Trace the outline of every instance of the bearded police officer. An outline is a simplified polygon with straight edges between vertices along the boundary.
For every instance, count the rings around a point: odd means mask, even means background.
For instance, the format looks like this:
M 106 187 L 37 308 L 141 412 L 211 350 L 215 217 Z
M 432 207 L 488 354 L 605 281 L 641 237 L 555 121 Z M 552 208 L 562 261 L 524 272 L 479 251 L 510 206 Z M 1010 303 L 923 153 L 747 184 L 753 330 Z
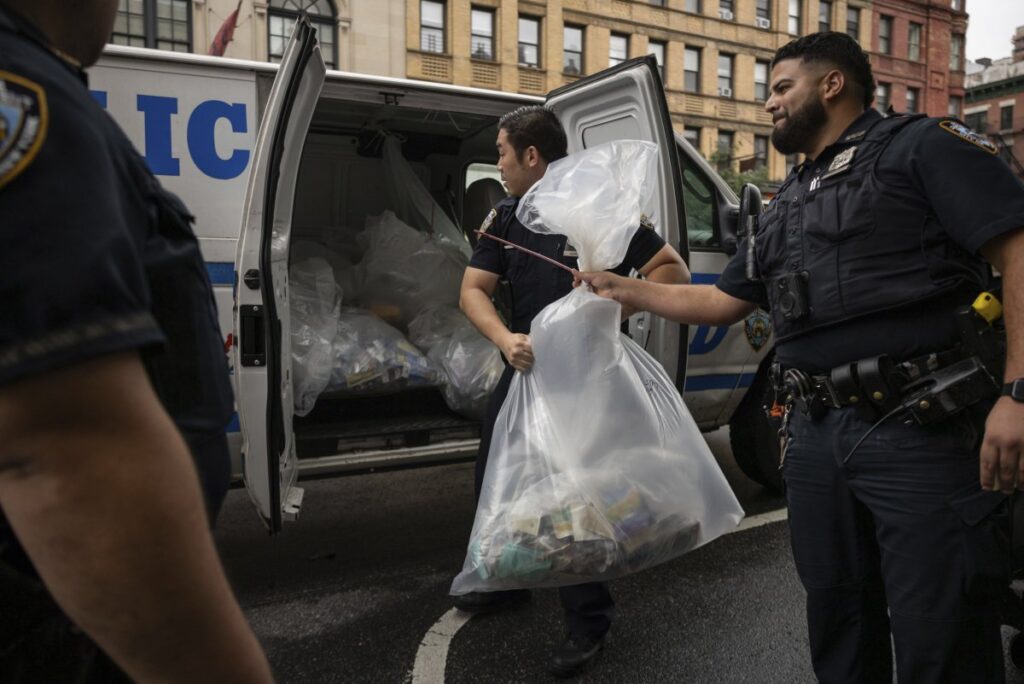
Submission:
M 460 306 L 476 327 L 501 349 L 506 366 L 487 407 L 476 465 L 476 494 L 479 498 L 489 453 L 492 431 L 515 372 L 528 372 L 533 364 L 533 351 L 529 333 L 531 321 L 543 308 L 572 291 L 571 273 L 511 247 L 483 237 L 478 241 L 462 284 Z M 539 106 L 525 106 L 505 115 L 500 121 L 497 140 L 498 168 L 511 197 L 499 202 L 485 220 L 481 229 L 495 236 L 527 248 L 575 269 L 578 255 L 564 236 L 533 233 L 516 219 L 516 209 L 523 194 L 545 175 L 548 164 L 567 156 L 567 140 L 563 127 L 552 110 Z M 550 671 L 557 676 L 574 676 L 599 653 L 612 620 L 614 603 L 605 583 L 593 582 L 558 589 L 566 616 L 568 636 L 551 657 Z M 686 283 L 690 276 L 680 255 L 645 222 L 635 233 L 622 264 L 614 270 L 627 276 L 632 270 L 657 283 Z M 466 612 L 480 612 L 510 606 L 527 597 L 527 592 L 521 591 L 474 592 L 456 597 L 455 605 Z M 501 279 L 508 282 L 510 296 L 508 322 L 502 319 L 491 300 Z
M 830 32 L 805 36 L 781 48 L 774 57 L 767 110 L 774 117 L 773 143 L 782 154 L 802 152 L 808 159 L 791 173 L 759 221 L 751 251 L 744 240 L 716 286 L 658 286 L 595 273 L 580 276 L 600 294 L 683 322 L 724 325 L 741 320 L 757 305 L 771 309 L 776 338 L 774 375 L 779 394 L 797 405 L 788 412 L 788 438 L 783 464 L 795 564 L 807 594 L 808 626 L 814 671 L 821 682 L 892 682 L 891 633 L 899 682 L 1000 682 L 1004 677 L 997 603 L 1009 580 L 1005 532 L 1007 494 L 1024 482 L 1024 267 L 1024 189 L 990 143 L 955 120 L 880 113 L 870 108 L 875 84 L 865 52 L 847 35 Z M 1006 352 L 997 340 L 998 310 L 989 263 L 1003 274 Z
M 233 404 L 210 287 L 188 212 L 177 198 L 163 190 L 120 129 L 90 96 L 82 68 L 95 61 L 112 28 L 117 0 L 0 0 L 0 281 L 0 605 L 0 679 L 7 681 L 109 681 L 120 677 L 83 631 L 135 681 L 270 681 L 268 665 L 229 588 L 208 528 L 225 493 L 230 466 L 223 432 Z

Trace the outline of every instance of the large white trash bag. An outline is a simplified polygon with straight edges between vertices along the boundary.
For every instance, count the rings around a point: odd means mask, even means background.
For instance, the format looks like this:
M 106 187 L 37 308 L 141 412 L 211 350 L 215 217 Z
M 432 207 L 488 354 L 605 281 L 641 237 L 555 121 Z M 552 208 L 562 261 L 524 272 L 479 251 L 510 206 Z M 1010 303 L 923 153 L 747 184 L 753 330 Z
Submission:
M 744 514 L 674 385 L 658 363 L 619 330 L 621 311 L 619 304 L 579 288 L 542 310 L 530 325 L 535 364 L 528 373 L 516 373 L 494 429 L 486 473 L 463 571 L 453 580 L 452 594 L 519 588 L 562 586 L 617 577 L 665 562 L 713 539 L 736 526 Z M 518 216 L 528 228 L 566 235 L 588 269 L 603 270 L 620 264 L 648 201 L 643 189 L 654 184 L 656 146 L 632 141 L 606 144 L 554 163 L 520 203 Z M 564 202 L 572 202 L 573 211 L 565 211 Z
M 323 258 L 314 257 L 292 264 L 289 275 L 290 326 L 294 408 L 295 415 L 306 416 L 313 408 L 317 399 L 327 386 L 331 378 L 334 361 L 332 346 L 338 327 L 340 302 L 343 294 L 337 285 L 331 265 Z

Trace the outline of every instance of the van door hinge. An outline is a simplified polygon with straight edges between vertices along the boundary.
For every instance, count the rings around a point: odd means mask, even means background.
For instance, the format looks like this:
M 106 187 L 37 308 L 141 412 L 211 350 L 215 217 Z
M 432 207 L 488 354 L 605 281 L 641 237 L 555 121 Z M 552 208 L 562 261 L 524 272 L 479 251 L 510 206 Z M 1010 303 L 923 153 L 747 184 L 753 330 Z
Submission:
M 241 366 L 246 367 L 266 367 L 266 349 L 264 317 L 264 307 L 260 305 L 244 305 L 239 307 L 240 327 L 238 343 L 240 348 Z

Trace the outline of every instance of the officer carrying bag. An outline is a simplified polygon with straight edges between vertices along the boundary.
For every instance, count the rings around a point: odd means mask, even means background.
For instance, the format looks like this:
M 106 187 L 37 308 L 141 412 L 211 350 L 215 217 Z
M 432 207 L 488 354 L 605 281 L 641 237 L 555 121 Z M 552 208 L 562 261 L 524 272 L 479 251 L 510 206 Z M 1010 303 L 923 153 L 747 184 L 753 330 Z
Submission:
M 739 522 L 743 512 L 675 387 L 659 364 L 620 330 L 621 305 L 580 287 L 542 310 L 533 320 L 530 333 L 536 363 L 528 373 L 516 373 L 495 425 L 487 467 L 464 567 L 452 584 L 451 594 L 519 588 L 564 586 L 622 576 L 670 560 L 721 535 Z M 517 218 L 532 231 L 564 235 L 577 250 L 583 270 L 604 270 L 622 263 L 649 199 L 643 189 L 655 185 L 657 148 L 651 143 L 632 141 L 605 144 L 550 164 L 544 177 L 521 200 Z

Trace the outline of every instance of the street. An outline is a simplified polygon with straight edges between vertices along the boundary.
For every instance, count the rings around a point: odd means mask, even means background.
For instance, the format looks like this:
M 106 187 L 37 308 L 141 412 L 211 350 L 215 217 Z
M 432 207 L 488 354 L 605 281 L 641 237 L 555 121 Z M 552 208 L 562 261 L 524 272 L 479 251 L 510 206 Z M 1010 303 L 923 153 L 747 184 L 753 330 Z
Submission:
M 544 669 L 550 650 L 563 638 L 563 618 L 555 590 L 534 590 L 531 601 L 511 611 L 469 619 L 452 609 L 448 588 L 461 566 L 473 518 L 472 464 L 463 464 L 305 482 L 306 494 L 302 516 L 276 537 L 268 537 L 243 489 L 230 492 L 215 535 L 232 584 L 281 682 L 400 682 L 431 683 L 555 681 Z M 578 682 L 809 682 L 814 680 L 809 662 L 802 592 L 792 564 L 782 501 L 744 478 L 731 458 L 725 429 L 706 436 L 748 516 L 742 526 L 765 523 L 729 534 L 679 559 L 610 584 L 618 612 L 604 652 Z M 1024 678 L 1007 662 L 1008 682 L 1024 682 Z

